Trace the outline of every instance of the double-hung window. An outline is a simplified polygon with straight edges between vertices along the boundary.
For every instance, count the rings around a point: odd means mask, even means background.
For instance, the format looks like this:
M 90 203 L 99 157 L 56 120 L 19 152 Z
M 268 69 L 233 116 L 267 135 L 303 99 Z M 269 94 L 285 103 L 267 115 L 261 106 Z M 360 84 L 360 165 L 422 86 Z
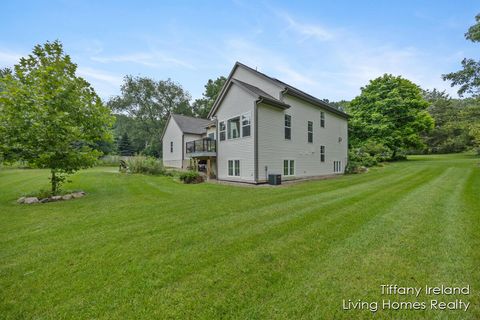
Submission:
M 284 138 L 287 140 L 291 140 L 291 116 L 287 114 L 285 114 L 284 119 Z
M 320 160 L 321 162 L 325 162 L 325 146 L 321 145 L 323 146 L 320 146 Z
M 250 136 L 251 132 L 251 117 L 250 113 L 246 113 L 241 116 L 242 118 L 242 137 L 246 137 Z
M 231 176 L 240 176 L 240 160 L 228 160 L 228 175 Z
M 283 169 L 284 176 L 293 176 L 294 174 L 294 160 L 284 160 L 283 166 L 284 164 L 284 171 Z
M 324 128 L 325 126 L 325 114 L 322 110 L 320 113 L 320 127 Z
M 313 123 L 312 121 L 308 121 L 307 124 L 307 135 L 308 143 L 313 143 Z
M 219 129 L 220 141 L 224 141 L 226 138 L 226 131 L 225 133 L 226 129 L 225 122 L 223 121 L 219 123 Z
M 173 141 L 171 141 L 170 144 L 170 152 L 173 153 Z
M 240 117 L 234 117 L 236 118 L 229 119 L 227 123 L 227 132 L 228 139 L 235 139 L 240 137 Z

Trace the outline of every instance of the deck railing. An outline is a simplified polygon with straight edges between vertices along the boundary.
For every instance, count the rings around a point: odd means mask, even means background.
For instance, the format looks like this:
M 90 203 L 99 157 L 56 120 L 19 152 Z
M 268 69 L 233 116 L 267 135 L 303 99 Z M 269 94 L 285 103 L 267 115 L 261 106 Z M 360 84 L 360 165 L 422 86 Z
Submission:
M 186 154 L 190 153 L 209 152 L 216 152 L 216 140 L 208 138 L 204 138 L 202 139 L 186 142 Z

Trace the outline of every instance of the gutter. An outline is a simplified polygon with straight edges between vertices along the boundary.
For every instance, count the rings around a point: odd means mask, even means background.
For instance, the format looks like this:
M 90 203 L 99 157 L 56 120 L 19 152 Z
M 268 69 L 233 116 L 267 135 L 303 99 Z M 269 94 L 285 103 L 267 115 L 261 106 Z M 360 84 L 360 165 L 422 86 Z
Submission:
M 288 94 L 306 101 L 323 108 L 344 118 L 348 119 L 349 115 L 326 103 L 307 94 L 287 87 L 282 92 L 282 94 Z

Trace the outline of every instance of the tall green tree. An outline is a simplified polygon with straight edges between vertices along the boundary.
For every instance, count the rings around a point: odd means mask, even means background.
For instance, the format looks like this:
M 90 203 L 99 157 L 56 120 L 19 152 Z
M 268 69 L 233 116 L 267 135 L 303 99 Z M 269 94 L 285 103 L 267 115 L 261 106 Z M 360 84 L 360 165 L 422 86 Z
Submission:
M 124 132 L 124 133 L 118 141 L 118 147 L 117 147 L 119 155 L 124 156 L 130 156 L 134 155 L 134 151 L 132 146 L 127 132 Z
M 140 77 L 126 76 L 121 87 L 121 95 L 114 97 L 108 101 L 108 105 L 115 113 L 126 115 L 135 121 L 135 134 L 129 132 L 130 136 L 134 135 L 142 137 L 144 145 L 140 151 L 153 156 L 161 156 L 160 134 L 170 113 L 177 113 L 187 115 L 194 115 L 189 102 L 191 98 L 190 94 L 186 91 L 178 84 L 169 79 L 164 81 L 156 81 L 147 77 Z
M 443 80 L 451 81 L 451 87 L 459 85 L 460 89 L 459 88 L 458 93 L 461 97 L 466 93 L 477 97 L 480 96 L 480 60 L 478 61 L 471 59 L 464 58 L 461 63 L 462 65 L 462 69 L 456 72 L 449 73 L 442 76 Z M 480 14 L 475 16 L 476 22 L 473 26 L 471 26 L 465 35 L 465 38 L 473 42 L 480 42 Z
M 225 77 L 221 76 L 214 80 L 209 79 L 207 83 L 204 87 L 205 87 L 205 91 L 200 99 L 195 100 L 192 105 L 193 111 L 195 116 L 202 118 L 207 118 L 208 114 L 212 107 L 222 88 L 226 81 Z
M 428 103 L 422 96 L 422 92 L 419 87 L 410 81 L 401 77 L 386 74 L 372 81 L 365 87 L 361 88 L 361 94 L 351 101 L 348 107 L 351 117 L 349 124 L 351 129 L 350 141 L 352 146 L 358 147 L 366 143 L 382 144 L 391 150 L 391 158 L 395 159 L 402 151 L 423 147 L 421 133 L 430 130 L 433 126 L 433 120 L 427 111 Z
M 51 190 L 53 194 L 57 193 L 66 176 L 80 169 L 92 166 L 101 153 L 93 148 L 96 141 L 109 140 L 109 128 L 112 123 L 111 111 L 102 102 L 89 83 L 76 75 L 77 66 L 64 51 L 62 45 L 58 40 L 35 46 L 29 57 L 21 58 L 19 63 L 14 66 L 13 72 L 0 78 L 0 86 L 4 88 L 0 93 L 0 154 L 7 160 L 23 160 L 42 168 L 49 168 L 51 172 Z
M 423 136 L 426 143 L 428 152 L 433 153 L 443 153 L 462 152 L 475 146 L 475 139 L 471 132 L 476 123 L 480 122 L 480 103 L 474 99 L 453 99 L 443 91 L 434 90 L 430 91 L 428 90 L 424 92 L 424 97 L 430 104 L 428 111 L 435 121 L 435 128 Z
M 6 77 L 7 75 L 11 75 L 12 72 L 11 69 L 7 68 L 2 68 L 4 69 L 0 69 L 0 79 Z M 1 83 L 0 84 L 0 92 L 3 91 L 3 87 Z

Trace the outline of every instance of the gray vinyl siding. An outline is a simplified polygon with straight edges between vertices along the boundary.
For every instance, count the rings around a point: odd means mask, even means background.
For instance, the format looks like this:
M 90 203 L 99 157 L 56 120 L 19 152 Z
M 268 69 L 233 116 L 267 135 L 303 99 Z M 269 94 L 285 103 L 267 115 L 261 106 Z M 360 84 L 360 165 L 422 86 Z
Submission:
M 247 70 L 240 65 L 235 71 L 232 77 L 239 80 L 257 87 L 261 89 L 270 95 L 278 99 L 281 99 L 281 96 L 280 96 L 282 88 L 266 80 L 262 77 Z
M 226 94 L 223 101 L 216 114 L 218 120 L 217 125 L 224 120 L 227 126 L 227 120 L 236 116 L 240 116 L 246 112 L 250 112 L 251 118 L 251 123 L 250 127 L 251 133 L 249 137 L 241 137 L 236 139 L 220 141 L 217 136 L 217 151 L 218 173 L 218 179 L 235 181 L 254 182 L 254 115 L 254 99 L 252 95 L 235 85 L 232 85 Z M 228 176 L 228 160 L 240 160 L 240 177 Z
M 165 131 L 162 142 L 162 153 L 163 162 L 164 166 L 169 167 L 182 168 L 182 137 L 183 133 L 173 118 L 170 118 Z M 173 140 L 173 153 L 170 152 L 170 144 Z
M 334 174 L 333 161 L 342 161 L 342 172 L 347 160 L 347 121 L 343 118 L 294 97 L 285 96 L 283 101 L 292 107 L 284 111 L 262 104 L 258 108 L 258 162 L 259 182 L 266 181 L 266 174 L 272 173 L 283 174 L 283 160 L 295 160 L 295 175 L 286 179 Z M 284 113 L 291 115 L 291 140 L 284 140 Z M 308 143 L 307 136 L 307 121 L 313 121 L 313 143 Z M 325 145 L 326 153 L 325 163 L 320 161 L 320 145 Z M 325 111 L 325 128 L 320 128 L 320 111 Z M 342 141 L 338 142 L 340 137 Z

